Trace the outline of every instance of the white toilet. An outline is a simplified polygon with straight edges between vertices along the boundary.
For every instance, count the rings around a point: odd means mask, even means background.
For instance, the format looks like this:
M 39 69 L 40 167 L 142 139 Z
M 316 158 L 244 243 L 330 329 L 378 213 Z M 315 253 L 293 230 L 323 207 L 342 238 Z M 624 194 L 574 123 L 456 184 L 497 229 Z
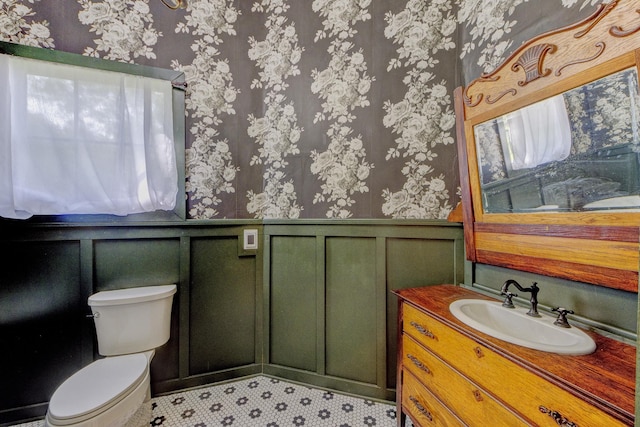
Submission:
M 96 329 L 99 353 L 105 357 L 94 362 L 77 372 L 60 385 L 50 400 L 44 426 L 104 427 L 109 426 L 118 427 L 125 426 L 129 427 L 148 426 L 151 419 L 150 392 L 150 364 L 156 348 L 166 343 L 170 335 L 171 306 L 176 289 L 176 285 L 161 285 L 99 292 L 89 297 L 88 303 L 92 310 Z

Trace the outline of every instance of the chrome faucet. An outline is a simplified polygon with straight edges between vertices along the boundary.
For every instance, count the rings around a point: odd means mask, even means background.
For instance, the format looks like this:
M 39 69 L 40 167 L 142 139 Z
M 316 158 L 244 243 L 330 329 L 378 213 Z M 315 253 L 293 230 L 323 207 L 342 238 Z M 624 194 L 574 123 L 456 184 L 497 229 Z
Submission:
M 514 294 L 508 291 L 509 286 L 513 285 L 518 288 L 522 292 L 528 292 L 531 294 L 530 301 L 531 305 L 530 309 L 526 314 L 533 317 L 540 317 L 537 308 L 538 304 L 537 295 L 539 291 L 539 287 L 537 286 L 537 282 L 533 282 L 532 286 L 528 288 L 524 288 L 514 280 L 510 279 L 505 281 L 501 289 L 501 295 L 505 295 L 505 299 L 502 305 L 508 308 L 513 308 L 515 307 L 512 302 L 512 297 L 517 296 L 517 294 Z

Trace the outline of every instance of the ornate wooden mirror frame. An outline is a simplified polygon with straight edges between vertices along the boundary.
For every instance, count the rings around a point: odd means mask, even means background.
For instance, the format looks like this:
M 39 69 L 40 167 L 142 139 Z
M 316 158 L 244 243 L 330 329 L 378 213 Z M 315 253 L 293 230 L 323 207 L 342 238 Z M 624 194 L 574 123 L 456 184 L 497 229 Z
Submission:
M 636 292 L 638 283 L 640 209 L 612 211 L 486 213 L 483 205 L 474 126 L 526 106 L 628 68 L 640 69 L 640 3 L 633 0 L 615 0 L 600 5 L 592 15 L 579 23 L 541 35 L 526 42 L 493 72 L 483 75 L 464 88 L 458 88 L 455 93 L 458 145 L 463 205 L 463 218 L 467 258 L 472 261 Z

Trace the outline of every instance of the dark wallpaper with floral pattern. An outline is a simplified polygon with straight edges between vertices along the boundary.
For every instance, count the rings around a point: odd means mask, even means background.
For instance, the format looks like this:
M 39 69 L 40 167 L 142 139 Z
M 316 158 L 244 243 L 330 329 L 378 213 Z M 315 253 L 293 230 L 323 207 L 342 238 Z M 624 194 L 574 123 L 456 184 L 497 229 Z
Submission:
M 201 219 L 228 218 L 361 218 L 444 219 L 459 200 L 452 89 L 493 68 L 524 41 L 536 34 L 572 23 L 589 15 L 600 0 L 235 0 L 189 0 L 187 7 L 173 12 L 157 0 L 0 0 L 0 40 L 66 51 L 113 60 L 183 70 L 188 83 L 186 110 L 188 217 Z

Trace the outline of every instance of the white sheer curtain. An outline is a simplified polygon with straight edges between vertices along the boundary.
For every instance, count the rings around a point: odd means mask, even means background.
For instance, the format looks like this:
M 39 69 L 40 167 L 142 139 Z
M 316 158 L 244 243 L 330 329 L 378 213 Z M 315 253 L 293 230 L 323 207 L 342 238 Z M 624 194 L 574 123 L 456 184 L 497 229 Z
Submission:
M 0 216 L 21 219 L 36 215 L 79 214 L 109 214 L 122 215 L 159 210 L 171 210 L 175 207 L 178 188 L 176 159 L 173 140 L 172 95 L 171 83 L 163 80 L 15 57 L 0 54 L 0 79 L 4 86 L 0 94 Z
M 548 162 L 563 160 L 569 156 L 571 149 L 571 131 L 568 114 L 563 96 L 557 95 L 503 116 L 499 123 L 499 128 L 506 158 L 511 170 L 516 170 L 535 167 Z

